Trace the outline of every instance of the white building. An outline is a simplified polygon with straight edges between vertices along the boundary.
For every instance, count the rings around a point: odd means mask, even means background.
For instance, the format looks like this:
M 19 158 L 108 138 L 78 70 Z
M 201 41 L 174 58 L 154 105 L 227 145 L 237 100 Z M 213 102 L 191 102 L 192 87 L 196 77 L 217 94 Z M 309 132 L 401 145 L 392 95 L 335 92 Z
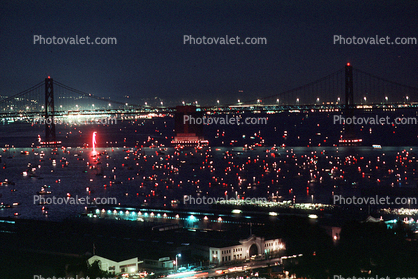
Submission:
M 104 271 L 106 271 L 112 274 L 125 273 L 134 273 L 138 272 L 138 264 L 143 262 L 138 262 L 138 258 L 134 258 L 118 262 L 96 255 L 95 255 L 88 259 L 88 261 L 90 265 L 94 263 L 96 261 L 100 261 L 100 268 Z
M 240 244 L 226 247 L 209 247 L 209 258 L 211 263 L 217 263 L 219 264 L 230 261 L 252 259 L 266 255 L 275 253 L 285 249 L 285 246 L 281 239 L 276 239 L 266 240 L 262 237 L 257 237 L 253 235 L 248 238 L 239 241 Z
M 118 262 L 96 255 L 95 255 L 88 259 L 89 264 L 93 264 L 96 261 L 100 261 L 100 266 L 101 270 L 106 271 L 112 274 L 127 273 L 138 273 L 141 269 L 149 267 L 160 269 L 171 269 L 174 267 L 173 262 L 169 257 L 161 258 L 158 260 L 138 260 L 138 258 L 134 258 L 125 260 Z

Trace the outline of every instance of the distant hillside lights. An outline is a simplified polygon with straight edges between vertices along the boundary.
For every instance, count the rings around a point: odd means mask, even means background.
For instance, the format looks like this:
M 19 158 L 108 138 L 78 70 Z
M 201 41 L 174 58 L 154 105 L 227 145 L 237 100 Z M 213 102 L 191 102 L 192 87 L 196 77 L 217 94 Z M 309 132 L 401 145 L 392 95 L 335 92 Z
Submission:
M 62 125 L 68 124 L 71 125 L 113 125 L 117 124 L 117 118 L 115 117 L 92 118 L 69 117 L 52 118 L 38 117 L 34 117 L 32 123 L 35 124 L 46 125 L 44 124 L 51 125 L 49 124 Z

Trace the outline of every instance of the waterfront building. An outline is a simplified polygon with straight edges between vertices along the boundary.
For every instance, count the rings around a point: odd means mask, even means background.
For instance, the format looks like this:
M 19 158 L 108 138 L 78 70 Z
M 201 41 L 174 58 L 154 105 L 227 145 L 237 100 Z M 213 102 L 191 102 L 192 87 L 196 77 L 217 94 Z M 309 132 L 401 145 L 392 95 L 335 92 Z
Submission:
M 168 257 L 164 257 L 157 260 L 150 259 L 140 260 L 137 257 L 125 260 L 119 261 L 119 262 L 103 257 L 95 255 L 88 259 L 89 264 L 93 264 L 96 261 L 100 261 L 100 268 L 104 271 L 106 271 L 114 275 L 116 274 L 125 273 L 133 274 L 134 273 L 139 273 L 142 269 L 146 268 L 159 269 L 173 269 L 174 265 L 172 260 Z
M 222 264 L 228 262 L 240 260 L 244 260 L 257 259 L 267 256 L 274 255 L 279 252 L 285 250 L 285 245 L 281 239 L 267 239 L 253 235 L 252 235 L 246 239 L 239 240 L 237 244 L 229 246 L 225 246 L 209 247 L 209 259 L 211 263 L 218 264 Z

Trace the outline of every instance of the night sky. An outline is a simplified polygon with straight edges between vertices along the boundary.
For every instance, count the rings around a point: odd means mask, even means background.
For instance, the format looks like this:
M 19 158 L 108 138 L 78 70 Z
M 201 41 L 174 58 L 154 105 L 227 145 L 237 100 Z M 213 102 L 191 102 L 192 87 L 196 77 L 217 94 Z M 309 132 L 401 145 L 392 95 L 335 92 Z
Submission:
M 80 90 L 122 101 L 127 94 L 134 100 L 142 100 L 158 96 L 166 101 L 198 101 L 202 104 L 215 104 L 217 98 L 224 103 L 267 96 L 308 83 L 342 68 L 348 61 L 356 68 L 390 80 L 418 87 L 418 45 L 345 45 L 333 44 L 333 35 L 365 37 L 418 37 L 418 1 L 259 1 L 191 1 L 187 0 L 169 1 L 122 1 L 30 1 L 0 0 L 0 95 L 12 95 L 36 84 L 49 75 L 56 80 Z M 214 37 L 234 36 L 267 38 L 267 45 L 183 45 L 183 35 Z M 64 37 L 87 36 L 92 37 L 116 37 L 117 45 L 33 45 L 34 35 Z

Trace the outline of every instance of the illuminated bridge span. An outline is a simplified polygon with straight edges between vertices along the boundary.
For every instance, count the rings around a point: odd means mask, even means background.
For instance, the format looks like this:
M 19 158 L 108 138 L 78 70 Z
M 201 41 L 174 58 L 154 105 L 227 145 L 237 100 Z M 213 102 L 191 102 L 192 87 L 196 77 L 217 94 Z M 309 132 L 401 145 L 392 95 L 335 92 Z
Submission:
M 259 99 L 250 100 L 222 106 L 202 107 L 199 110 L 208 111 L 267 110 L 320 109 L 328 109 L 381 108 L 393 108 L 418 106 L 418 88 L 404 85 L 355 69 L 348 63 L 344 68 L 317 80 L 302 86 Z M 162 106 L 154 107 L 116 101 L 111 99 L 84 92 L 61 83 L 49 77 L 43 81 L 24 91 L 5 98 L 0 96 L 0 118 L 17 117 L 23 118 L 41 116 L 51 120 L 56 116 L 71 114 L 113 114 L 174 113 L 176 108 Z M 53 127 L 46 127 L 46 135 L 54 135 Z
M 83 113 L 88 112 L 126 111 L 137 107 L 136 105 L 120 102 L 78 90 L 63 84 L 48 77 L 44 81 L 37 84 L 30 88 L 12 96 L 6 98 L 0 99 L 0 115 L 4 116 L 42 114 L 48 109 L 50 114 L 60 115 L 71 111 L 75 111 Z
M 344 68 L 317 80 L 296 88 L 258 99 L 249 100 L 221 106 L 207 107 L 202 107 L 202 110 L 210 110 L 214 108 L 223 110 L 227 110 L 234 107 L 242 108 L 254 106 L 268 106 L 272 108 L 282 109 L 288 107 L 324 106 L 333 107 L 364 105 L 376 106 L 381 105 L 390 105 L 409 104 L 418 102 L 418 88 L 400 84 L 353 68 L 349 63 Z M 8 97 L 0 97 L 0 117 L 26 115 L 44 114 L 49 108 L 49 114 L 60 115 L 70 112 L 84 113 L 147 112 L 173 112 L 175 108 L 160 106 L 149 106 L 116 101 L 111 99 L 84 92 L 61 83 L 49 77 L 43 81 L 24 91 Z
M 235 104 L 238 105 L 299 106 L 314 106 L 329 105 L 333 106 L 356 105 L 368 105 L 372 106 L 405 104 L 418 101 L 418 88 L 387 80 L 354 68 L 348 63 L 345 67 L 322 78 L 302 86 L 259 99 L 255 99 Z
M 134 111 L 138 106 L 112 100 L 108 98 L 101 97 L 75 89 L 54 80 L 49 76 L 45 81 L 37 84 L 30 88 L 12 96 L 6 98 L 0 99 L 0 115 L 3 119 L 8 118 L 19 118 L 23 119 L 32 118 L 42 118 L 41 122 L 45 124 L 45 143 L 56 141 L 55 126 L 54 117 L 62 115 L 73 114 L 84 115 L 107 114 L 121 114 Z M 150 112 L 153 109 L 147 109 L 146 111 Z

